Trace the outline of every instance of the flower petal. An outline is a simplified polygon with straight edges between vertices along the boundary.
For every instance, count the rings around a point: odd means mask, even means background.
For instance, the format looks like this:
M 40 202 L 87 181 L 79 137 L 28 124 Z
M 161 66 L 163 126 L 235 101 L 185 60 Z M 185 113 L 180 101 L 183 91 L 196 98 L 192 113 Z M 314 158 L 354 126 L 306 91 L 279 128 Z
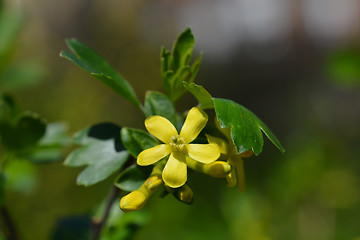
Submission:
M 145 121 L 145 126 L 149 133 L 150 133 L 160 140 L 165 143 L 170 143 L 171 136 L 178 135 L 178 134 L 177 130 L 169 120 L 161 116 L 150 116 L 152 117 L 148 117 Z
M 195 160 L 202 163 L 207 164 L 213 162 L 219 158 L 220 156 L 220 151 L 219 146 L 213 143 L 211 144 L 188 144 L 187 147 L 188 155 Z
M 218 145 L 220 149 L 220 152 L 223 154 L 227 154 L 227 142 L 224 140 L 220 138 L 211 136 L 206 134 L 205 134 L 209 143 L 213 143 Z
M 170 156 L 166 164 L 162 174 L 163 180 L 167 185 L 173 188 L 177 188 L 182 186 L 183 185 L 184 185 L 187 180 L 187 168 L 186 164 L 185 157 L 182 153 L 173 152 Z
M 141 152 L 140 153 L 137 158 L 137 164 L 141 166 L 145 166 L 150 165 L 158 161 L 171 153 L 171 148 L 169 145 L 165 144 L 161 144 L 156 146 L 145 150 Z
M 189 112 L 187 116 L 184 124 L 181 130 L 180 134 L 184 139 L 186 143 L 189 143 L 196 139 L 196 138 L 207 123 L 208 117 L 206 113 L 200 109 L 196 107 L 193 107 Z

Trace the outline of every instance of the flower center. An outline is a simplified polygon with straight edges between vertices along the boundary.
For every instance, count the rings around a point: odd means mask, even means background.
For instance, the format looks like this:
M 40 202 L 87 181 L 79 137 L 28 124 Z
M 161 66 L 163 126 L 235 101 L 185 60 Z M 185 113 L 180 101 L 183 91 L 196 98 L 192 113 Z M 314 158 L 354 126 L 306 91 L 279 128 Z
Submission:
M 171 137 L 170 142 L 171 143 L 169 143 L 172 148 L 173 151 L 182 151 L 186 144 L 186 143 L 183 138 L 179 135 L 173 135 L 175 136 Z

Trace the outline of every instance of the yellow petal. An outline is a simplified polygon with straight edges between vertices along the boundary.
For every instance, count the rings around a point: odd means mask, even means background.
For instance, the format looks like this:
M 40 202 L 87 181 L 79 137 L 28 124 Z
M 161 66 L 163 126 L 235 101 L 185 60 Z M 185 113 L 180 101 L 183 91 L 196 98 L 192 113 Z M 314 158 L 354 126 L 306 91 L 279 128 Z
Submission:
M 187 147 L 188 155 L 195 160 L 202 163 L 207 164 L 208 164 L 215 161 L 216 160 L 220 157 L 220 150 L 217 144 L 188 144 Z
M 150 116 L 152 117 L 148 117 L 145 121 L 145 126 L 149 133 L 150 133 L 154 136 L 160 140 L 165 143 L 170 143 L 171 136 L 178 135 L 178 133 L 176 129 L 170 121 L 165 118 L 161 116 Z
M 163 180 L 169 187 L 176 188 L 180 187 L 186 183 L 187 179 L 187 168 L 185 160 L 185 156 L 182 154 L 177 152 L 173 152 L 170 156 L 166 164 L 162 174 Z
M 227 154 L 227 142 L 220 138 L 211 136 L 206 134 L 207 139 L 209 143 L 213 143 L 218 145 L 220 149 L 220 152 L 223 154 Z
M 167 144 L 161 144 L 149 149 L 147 149 L 145 150 L 140 153 L 137 158 L 137 164 L 141 166 L 145 166 L 150 165 L 156 162 L 165 157 L 171 153 L 171 147 Z
M 187 116 L 184 124 L 181 130 L 180 134 L 184 139 L 186 143 L 189 143 L 193 141 L 199 134 L 206 124 L 208 119 L 208 117 L 206 113 L 200 109 L 196 107 L 193 107 L 189 112 Z

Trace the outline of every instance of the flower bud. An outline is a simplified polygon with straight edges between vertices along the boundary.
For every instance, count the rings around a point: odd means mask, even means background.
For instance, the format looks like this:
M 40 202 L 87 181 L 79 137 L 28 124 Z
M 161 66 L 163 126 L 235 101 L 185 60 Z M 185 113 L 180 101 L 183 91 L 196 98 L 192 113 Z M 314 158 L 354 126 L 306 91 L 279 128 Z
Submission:
M 123 197 L 120 201 L 120 208 L 125 212 L 133 211 L 141 209 L 145 204 L 150 194 L 144 185 L 142 185 L 139 189 L 134 191 Z
M 183 185 L 183 186 L 177 189 L 176 188 L 175 194 L 174 192 L 176 198 L 185 203 L 190 204 L 193 202 L 193 197 L 194 195 L 192 189 L 187 185 Z
M 203 168 L 203 171 L 207 174 L 213 177 L 219 178 L 226 177 L 231 171 L 232 170 L 231 165 L 226 162 L 220 161 L 216 161 L 214 162 L 209 164 L 205 164 Z

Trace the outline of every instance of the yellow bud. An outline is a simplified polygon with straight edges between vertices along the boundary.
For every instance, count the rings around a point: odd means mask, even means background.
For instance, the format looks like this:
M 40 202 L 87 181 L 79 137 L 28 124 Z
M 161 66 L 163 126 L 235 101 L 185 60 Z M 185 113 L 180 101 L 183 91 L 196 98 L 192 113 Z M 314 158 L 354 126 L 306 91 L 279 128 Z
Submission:
M 145 204 L 148 197 L 142 191 L 136 190 L 135 190 L 122 198 L 120 201 L 120 208 L 125 212 L 133 211 L 141 209 Z
M 158 186 L 159 188 L 163 182 L 161 178 L 161 176 L 157 175 L 152 175 L 154 176 L 150 176 L 145 182 L 146 187 L 151 191 L 153 191 L 157 190 Z
M 192 189 L 187 185 L 183 185 L 182 187 L 178 188 L 175 192 L 177 198 L 181 201 L 185 203 L 191 204 L 193 200 L 193 196 L 194 196 Z
M 219 178 L 226 177 L 231 171 L 232 170 L 231 165 L 226 162 L 220 161 L 216 161 L 214 162 L 209 164 L 205 164 L 203 168 L 203 171 L 207 174 L 213 177 Z

